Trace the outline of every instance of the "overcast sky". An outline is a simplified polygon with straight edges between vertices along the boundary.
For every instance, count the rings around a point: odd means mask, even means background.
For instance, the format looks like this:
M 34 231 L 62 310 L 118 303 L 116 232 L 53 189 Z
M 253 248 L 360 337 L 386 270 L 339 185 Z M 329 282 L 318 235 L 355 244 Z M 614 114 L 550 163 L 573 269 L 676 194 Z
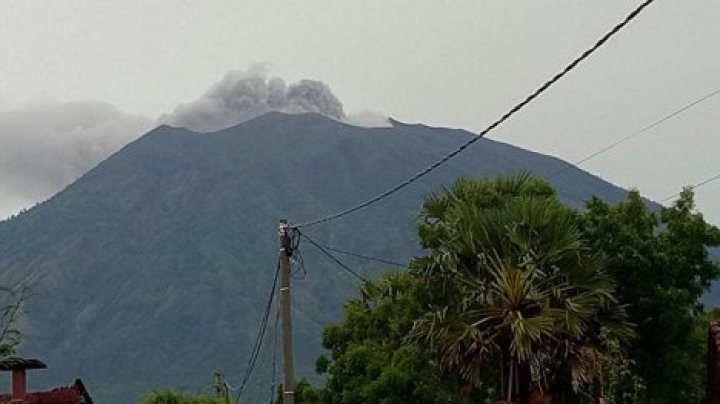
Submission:
M 522 1 L 438 0 L 187 1 L 177 0 L 0 0 L 0 218 L 53 193 L 101 159 L 163 118 L 178 112 L 178 105 L 203 102 L 201 96 L 232 71 L 247 71 L 262 63 L 268 75 L 283 78 L 287 95 L 302 78 L 324 82 L 343 104 L 348 115 L 371 110 L 404 121 L 479 130 L 571 60 L 639 4 L 640 0 L 526 0 Z M 553 89 L 490 136 L 495 139 L 574 161 L 720 87 L 720 0 L 658 0 L 635 22 Z M 677 192 L 682 185 L 696 183 L 720 172 L 720 95 L 589 162 L 582 167 L 622 187 L 638 187 L 646 196 L 658 200 Z M 697 190 L 698 204 L 709 219 L 720 224 L 720 180 Z

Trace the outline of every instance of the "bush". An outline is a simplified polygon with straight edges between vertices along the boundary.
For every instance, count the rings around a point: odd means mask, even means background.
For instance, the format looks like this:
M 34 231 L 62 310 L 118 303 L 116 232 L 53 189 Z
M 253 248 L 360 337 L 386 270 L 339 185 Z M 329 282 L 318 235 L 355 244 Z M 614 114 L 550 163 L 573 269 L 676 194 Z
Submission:
M 144 404 L 228 404 L 226 400 L 218 396 L 202 394 L 200 395 L 195 395 L 183 392 L 168 390 L 163 390 L 159 391 L 153 391 L 145 395 L 142 399 L 141 403 Z

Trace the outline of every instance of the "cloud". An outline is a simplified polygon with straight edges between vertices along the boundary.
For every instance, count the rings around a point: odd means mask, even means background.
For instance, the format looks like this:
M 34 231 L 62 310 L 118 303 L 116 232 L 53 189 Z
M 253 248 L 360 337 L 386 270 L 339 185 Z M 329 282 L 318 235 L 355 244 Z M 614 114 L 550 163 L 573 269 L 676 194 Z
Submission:
M 37 202 L 48 198 L 129 142 L 144 133 L 151 128 L 152 120 L 145 117 L 126 114 L 108 104 L 97 102 L 75 102 L 71 103 L 37 103 L 10 110 L 0 110 L 0 215 L 1 219 Z
M 277 111 L 289 113 L 303 113 L 308 112 L 319 113 L 338 120 L 345 120 L 345 113 L 342 104 L 325 83 L 314 80 L 303 80 L 287 85 L 284 80 L 276 77 L 269 78 L 261 68 L 255 67 L 245 71 L 234 71 L 229 73 L 219 82 L 210 87 L 205 94 L 193 102 L 181 104 L 171 113 L 161 117 L 160 122 L 201 132 L 209 132 L 232 126 L 271 111 Z
M 12 109 L 0 98 L 0 220 L 49 197 L 71 183 L 108 156 L 162 122 L 203 132 L 222 129 L 271 111 L 294 113 L 315 112 L 356 126 L 381 127 L 390 125 L 387 117 L 375 112 L 367 111 L 346 116 L 342 104 L 326 84 L 315 80 L 303 80 L 289 84 L 277 77 L 267 77 L 262 68 L 254 67 L 244 72 L 230 72 L 220 81 L 210 87 L 204 95 L 195 101 L 177 106 L 174 111 L 155 119 L 125 113 L 110 104 L 95 101 L 62 103 L 55 102 L 35 103 Z

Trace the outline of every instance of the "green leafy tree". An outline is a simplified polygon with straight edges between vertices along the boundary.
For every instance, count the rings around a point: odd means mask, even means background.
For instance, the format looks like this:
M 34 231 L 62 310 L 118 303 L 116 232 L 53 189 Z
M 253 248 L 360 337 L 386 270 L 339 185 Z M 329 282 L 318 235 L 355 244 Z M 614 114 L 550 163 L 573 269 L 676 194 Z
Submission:
M 603 375 L 603 389 L 602 394 L 605 398 L 607 404 L 636 404 L 641 402 L 646 387 L 643 379 L 636 374 L 635 367 L 636 362 L 628 352 L 627 345 L 622 343 L 604 331 L 601 335 L 601 342 L 606 354 L 600 360 L 598 366 L 604 370 Z
M 322 342 L 330 354 L 318 360 L 318 371 L 327 375 L 327 383 L 320 389 L 303 382 L 298 384 L 298 403 L 422 402 L 483 402 L 493 396 L 526 402 L 533 390 L 551 391 L 553 403 L 579 403 L 603 395 L 608 403 L 699 403 L 703 399 L 704 353 L 706 326 L 718 313 L 703 313 L 699 298 L 720 271 L 708 256 L 707 248 L 720 245 L 720 232 L 694 210 L 691 192 L 685 191 L 673 206 L 654 213 L 635 191 L 625 201 L 613 206 L 596 199 L 587 202 L 587 212 L 577 213 L 559 204 L 549 184 L 526 174 L 495 179 L 460 180 L 452 187 L 429 197 L 420 215 L 419 232 L 428 255 L 413 260 L 411 272 L 390 274 L 362 285 L 361 296 L 348 302 L 343 321 L 327 328 Z M 636 323 L 631 339 L 630 323 Z
M 424 244 L 432 253 L 413 262 L 415 272 L 431 290 L 431 311 L 414 329 L 420 341 L 438 354 L 445 368 L 458 375 L 473 388 L 480 389 L 494 382 L 508 401 L 529 402 L 531 393 L 550 390 L 556 401 L 579 402 L 578 391 L 590 394 L 594 385 L 600 384 L 603 369 L 598 366 L 606 352 L 600 340 L 601 332 L 611 333 L 617 339 L 625 339 L 631 334 L 623 308 L 615 303 L 613 282 L 605 272 L 603 256 L 594 252 L 583 238 L 576 213 L 558 202 L 549 184 L 525 174 L 490 180 L 462 180 L 427 201 L 422 209 L 420 232 Z
M 317 363 L 318 372 L 328 375 L 324 388 L 317 389 L 299 385 L 298 391 L 304 398 L 298 402 L 316 403 L 381 403 L 388 404 L 412 402 L 419 403 L 454 403 L 471 397 L 462 397 L 461 382 L 456 378 L 444 373 L 439 363 L 417 346 L 410 343 L 407 338 L 413 327 L 413 320 L 419 317 L 424 309 L 424 299 L 413 276 L 406 272 L 388 274 L 376 280 L 369 280 L 361 286 L 361 296 L 347 303 L 343 320 L 326 328 L 323 338 L 323 346 L 329 351 L 329 355 L 320 358 Z
M 609 273 L 616 279 L 618 299 L 627 304 L 630 320 L 637 324 L 637 337 L 632 346 L 635 372 L 646 382 L 646 403 L 698 403 L 703 401 L 705 351 L 704 332 L 697 332 L 698 327 L 702 328 L 702 307 L 699 299 L 720 272 L 720 267 L 710 259 L 707 248 L 720 245 L 720 230 L 706 222 L 701 214 L 695 211 L 692 192 L 686 189 L 671 207 L 653 212 L 637 191 L 631 192 L 626 200 L 613 206 L 598 199 L 589 200 L 583 219 L 584 231 L 596 248 L 607 252 Z

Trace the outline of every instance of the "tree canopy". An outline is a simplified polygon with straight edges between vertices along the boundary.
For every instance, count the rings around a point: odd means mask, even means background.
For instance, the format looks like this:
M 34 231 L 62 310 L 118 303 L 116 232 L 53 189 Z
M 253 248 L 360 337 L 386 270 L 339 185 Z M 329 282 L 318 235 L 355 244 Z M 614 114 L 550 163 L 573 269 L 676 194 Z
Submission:
M 550 184 L 527 174 L 490 179 L 460 179 L 452 186 L 428 197 L 419 215 L 418 230 L 425 254 L 412 260 L 410 271 L 389 273 L 361 285 L 360 296 L 347 302 L 343 320 L 326 328 L 322 344 L 329 352 L 318 360 L 318 371 L 328 377 L 323 387 L 314 387 L 305 382 L 299 384 L 298 402 L 319 403 L 400 403 L 409 399 L 422 403 L 463 402 L 489 403 L 501 398 L 523 403 L 532 398 L 561 403 L 589 402 L 603 396 L 608 403 L 702 403 L 704 393 L 705 329 L 709 315 L 704 314 L 700 298 L 720 271 L 708 254 L 708 248 L 720 245 L 720 231 L 694 210 L 692 193 L 686 190 L 669 208 L 660 208 L 642 199 L 637 191 L 631 191 L 625 200 L 613 206 L 595 198 L 588 201 L 585 210 L 578 212 L 560 204 Z
M 616 303 L 612 279 L 604 271 L 605 261 L 603 255 L 591 249 L 581 233 L 577 213 L 558 202 L 549 184 L 525 174 L 491 180 L 464 180 L 428 199 L 421 212 L 421 238 L 431 253 L 412 262 L 413 272 L 437 293 L 430 293 L 429 312 L 416 322 L 415 332 L 421 343 L 440 357 L 447 370 L 458 375 L 473 389 L 500 389 L 508 401 L 529 402 L 531 393 L 576 402 L 582 393 L 590 397 L 593 384 L 602 380 L 602 370 L 598 365 L 606 353 L 600 337 L 603 332 L 619 340 L 632 335 L 623 307 Z
M 630 318 L 637 326 L 637 338 L 633 341 L 632 348 L 636 371 L 646 384 L 646 403 L 701 403 L 704 393 L 705 343 L 706 327 L 700 298 L 720 272 L 720 266 L 709 257 L 708 248 L 720 245 L 720 230 L 706 222 L 701 214 L 695 211 L 692 192 L 686 189 L 672 206 L 654 211 L 637 191 L 630 192 L 626 200 L 613 206 L 595 198 L 588 202 L 587 211 L 582 215 L 584 232 L 598 250 L 606 252 L 609 273 L 615 278 L 617 286 L 617 298 L 626 305 Z
M 344 321 L 326 328 L 323 343 L 330 355 L 319 360 L 317 370 L 328 375 L 326 385 L 310 395 L 321 402 L 399 402 L 411 398 L 420 402 L 481 402 L 502 397 L 527 401 L 531 394 L 550 389 L 558 396 L 578 396 L 582 387 L 587 394 L 598 373 L 590 358 L 601 358 L 605 349 L 599 337 L 604 326 L 619 339 L 629 335 L 623 309 L 613 299 L 613 282 L 602 272 L 603 260 L 584 242 L 576 213 L 558 202 L 552 188 L 545 182 L 526 174 L 495 179 L 461 179 L 453 186 L 429 197 L 420 213 L 419 234 L 428 254 L 412 261 L 410 272 L 392 274 L 363 284 L 360 297 L 347 303 Z
M 369 280 L 361 286 L 361 296 L 347 303 L 343 320 L 326 328 L 323 339 L 323 345 L 329 352 L 329 357 L 321 357 L 317 362 L 318 372 L 328 375 L 326 385 L 314 393 L 305 393 L 307 402 L 334 403 L 404 403 L 409 399 L 419 403 L 453 403 L 458 401 L 459 391 L 462 385 L 459 379 L 443 373 L 440 364 L 430 355 L 415 345 L 408 343 L 407 337 L 413 327 L 413 321 L 423 313 L 423 298 L 416 279 L 406 272 L 393 272 L 374 280 Z

